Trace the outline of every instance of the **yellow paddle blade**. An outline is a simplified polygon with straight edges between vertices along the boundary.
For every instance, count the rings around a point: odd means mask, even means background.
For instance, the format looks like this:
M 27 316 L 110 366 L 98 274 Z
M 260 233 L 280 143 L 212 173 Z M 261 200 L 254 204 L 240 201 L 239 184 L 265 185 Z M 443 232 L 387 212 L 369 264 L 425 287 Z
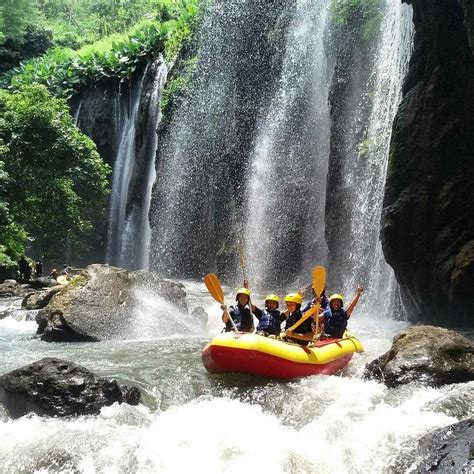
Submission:
M 324 290 L 326 285 L 326 271 L 324 267 L 322 266 L 316 266 L 313 270 L 312 274 L 313 280 L 313 288 L 317 296 L 320 296 Z
M 316 306 L 313 306 L 305 312 L 302 316 L 294 325 L 289 328 L 289 330 L 293 331 L 301 324 L 309 318 L 319 311 L 319 305 L 314 305 Z
M 211 273 L 212 274 L 207 274 L 204 278 L 204 282 L 209 292 L 214 299 L 218 302 L 222 304 L 224 303 L 224 297 L 222 288 L 220 282 L 218 278 L 215 274 Z

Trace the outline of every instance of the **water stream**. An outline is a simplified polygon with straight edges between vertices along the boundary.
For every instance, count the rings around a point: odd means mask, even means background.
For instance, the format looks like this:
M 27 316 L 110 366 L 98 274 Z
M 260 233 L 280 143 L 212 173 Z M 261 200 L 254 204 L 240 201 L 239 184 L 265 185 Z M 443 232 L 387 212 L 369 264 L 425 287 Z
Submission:
M 167 68 L 161 57 L 147 66 L 140 80 L 132 84 L 128 101 L 119 94 L 115 96 L 115 114 L 114 123 L 119 131 L 118 135 L 117 155 L 114 161 L 112 180 L 112 192 L 109 205 L 106 262 L 112 264 L 131 269 L 144 268 L 148 266 L 148 261 L 151 231 L 148 216 L 150 207 L 151 191 L 155 176 L 154 163 L 158 141 L 156 129 L 160 118 L 159 102 L 167 74 Z M 144 91 L 144 81 L 151 73 L 151 85 Z M 145 140 L 141 143 L 139 138 L 145 134 Z M 138 180 L 139 184 L 134 184 Z
M 182 315 L 177 312 L 163 316 L 162 324 L 169 329 L 162 333 L 150 329 L 150 321 L 142 320 L 141 330 L 128 340 L 93 343 L 44 343 L 33 337 L 36 327 L 35 323 L 13 315 L 0 320 L 0 362 L 5 372 L 47 356 L 60 357 L 83 365 L 101 376 L 116 377 L 120 382 L 138 385 L 144 396 L 144 403 L 136 407 L 116 405 L 103 409 L 99 415 L 62 419 L 30 415 L 11 421 L 0 408 L 0 471 L 12 473 L 29 472 L 131 473 L 136 472 L 182 472 L 190 469 L 211 472 L 250 472 L 301 473 L 305 472 L 334 473 L 400 472 L 399 458 L 409 454 L 417 439 L 432 429 L 450 424 L 473 414 L 474 383 L 458 384 L 435 389 L 415 384 L 390 390 L 376 382 L 361 379 L 363 365 L 389 348 L 392 336 L 405 327 L 406 323 L 359 313 L 351 321 L 351 328 L 363 341 L 367 351 L 355 356 L 342 376 L 316 376 L 290 381 L 280 381 L 242 375 L 211 375 L 206 372 L 200 360 L 200 352 L 205 343 L 220 329 L 219 310 L 200 283 L 185 282 L 190 307 L 196 304 L 204 306 L 210 314 L 208 327 L 187 329 L 179 323 Z M 403 472 L 410 472 L 409 466 L 403 466 Z

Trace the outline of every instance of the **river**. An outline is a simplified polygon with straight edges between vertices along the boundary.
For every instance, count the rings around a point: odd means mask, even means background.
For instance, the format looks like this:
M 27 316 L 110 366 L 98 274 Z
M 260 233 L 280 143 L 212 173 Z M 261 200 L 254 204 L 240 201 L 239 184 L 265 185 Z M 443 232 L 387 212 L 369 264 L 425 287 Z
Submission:
M 0 472 L 82 472 L 86 473 L 183 472 L 193 469 L 213 473 L 221 472 L 324 473 L 410 472 L 413 468 L 398 461 L 411 451 L 416 440 L 433 429 L 454 423 L 473 414 L 474 382 L 434 388 L 413 384 L 390 390 L 380 383 L 362 380 L 363 365 L 388 349 L 395 334 L 408 326 L 407 322 L 355 312 L 349 327 L 363 342 L 367 352 L 355 355 L 342 376 L 315 376 L 289 381 L 279 381 L 244 375 L 213 375 L 206 372 L 200 360 L 201 349 L 221 328 L 219 307 L 206 293 L 203 283 L 185 282 L 190 308 L 200 304 L 209 312 L 209 323 L 205 329 L 177 325 L 179 316 L 167 314 L 166 319 L 152 329 L 147 316 L 137 323 L 137 337 L 130 340 L 93 343 L 46 343 L 34 338 L 36 323 L 27 319 L 35 315 L 15 310 L 0 322 L 0 364 L 4 373 L 44 357 L 58 357 L 81 364 L 101 376 L 118 378 L 119 382 L 137 385 L 143 393 L 144 403 L 136 407 L 116 404 L 102 410 L 100 415 L 63 419 L 29 415 L 16 420 L 10 420 L 0 406 Z M 1 300 L 0 311 L 13 304 L 10 300 Z M 167 329 L 165 338 L 159 334 L 164 322 Z M 173 334 L 173 326 L 181 328 L 179 334 Z

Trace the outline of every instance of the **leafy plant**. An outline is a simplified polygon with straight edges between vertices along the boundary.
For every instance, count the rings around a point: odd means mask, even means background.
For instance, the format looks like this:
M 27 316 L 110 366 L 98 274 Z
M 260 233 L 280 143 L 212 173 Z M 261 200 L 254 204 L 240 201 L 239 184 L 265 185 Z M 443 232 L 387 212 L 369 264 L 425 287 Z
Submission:
M 13 257 L 19 250 L 12 245 L 26 239 L 26 234 L 36 250 L 50 255 L 70 242 L 76 242 L 75 252 L 88 240 L 94 226 L 99 224 L 104 211 L 105 197 L 108 192 L 108 175 L 111 169 L 101 159 L 93 142 L 74 126 L 65 100 L 53 98 L 43 85 L 25 86 L 15 94 L 0 90 L 0 135 L 4 176 L 0 194 L 0 201 L 9 212 L 6 217 L 10 232 L 3 236 L 0 243 L 6 250 L 2 253 Z M 22 235 L 23 228 L 26 233 Z
M 382 17 L 382 12 L 383 4 L 382 0 L 332 0 L 330 7 L 331 20 L 336 24 L 341 25 L 348 25 L 356 20 L 360 20 L 362 24 L 362 34 L 364 39 L 368 41 L 375 37 L 378 31 Z

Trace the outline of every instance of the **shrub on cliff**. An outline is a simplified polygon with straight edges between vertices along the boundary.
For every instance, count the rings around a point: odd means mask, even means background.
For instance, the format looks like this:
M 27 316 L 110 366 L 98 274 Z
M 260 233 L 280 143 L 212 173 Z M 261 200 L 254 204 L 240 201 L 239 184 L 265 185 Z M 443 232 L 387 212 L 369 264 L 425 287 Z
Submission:
M 105 197 L 108 191 L 107 177 L 110 170 L 97 153 L 94 143 L 74 126 L 65 100 L 53 98 L 44 86 L 32 85 L 23 88 L 15 94 L 0 90 L 0 143 L 4 142 L 0 159 L 5 174 L 0 191 L 0 203 L 4 203 L 4 215 L 7 223 L 14 226 L 11 230 L 25 229 L 34 250 L 52 257 L 57 253 L 62 255 L 66 245 L 77 259 L 87 248 L 88 241 L 95 225 L 99 225 L 104 213 Z M 0 233 L 5 254 L 15 257 L 11 242 Z

